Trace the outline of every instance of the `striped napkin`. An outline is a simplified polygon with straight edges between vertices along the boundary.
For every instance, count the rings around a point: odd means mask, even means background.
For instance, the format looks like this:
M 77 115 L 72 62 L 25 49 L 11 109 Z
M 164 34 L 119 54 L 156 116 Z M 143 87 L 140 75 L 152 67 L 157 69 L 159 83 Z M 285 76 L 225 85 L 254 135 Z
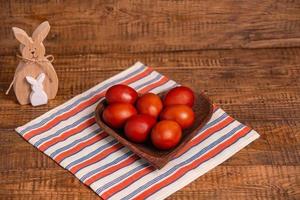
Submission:
M 141 93 L 150 92 L 158 93 L 173 87 L 177 84 L 142 63 L 138 62 L 131 67 L 66 102 L 23 126 L 17 128 L 16 131 L 26 140 L 55 161 L 64 168 L 68 170 L 104 199 L 163 199 L 180 189 L 229 158 L 250 143 L 259 137 L 257 132 L 242 124 L 226 114 L 221 108 L 215 107 L 214 112 L 210 120 L 176 157 L 160 170 L 156 170 L 144 160 L 140 158 L 99 128 L 95 121 L 94 112 L 97 104 L 104 96 L 105 92 L 110 86 L 120 83 L 129 85 Z

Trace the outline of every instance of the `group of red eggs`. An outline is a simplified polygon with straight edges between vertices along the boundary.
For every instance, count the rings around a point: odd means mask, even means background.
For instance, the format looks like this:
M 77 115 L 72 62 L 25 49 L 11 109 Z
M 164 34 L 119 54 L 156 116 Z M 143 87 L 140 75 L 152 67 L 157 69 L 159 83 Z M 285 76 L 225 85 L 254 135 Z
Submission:
M 126 85 L 122 85 L 118 84 L 113 86 L 108 89 L 105 95 L 108 105 L 104 110 L 102 116 L 103 119 L 107 125 L 114 129 L 123 129 L 126 137 L 131 141 L 137 143 L 141 143 L 145 142 L 150 138 L 153 145 L 160 150 L 166 150 L 175 147 L 180 142 L 182 135 L 182 129 L 185 129 L 193 125 L 195 119 L 195 115 L 192 109 L 195 99 L 194 93 L 189 87 L 179 86 L 168 91 L 164 98 L 162 100 L 158 95 L 151 93 L 147 93 L 140 96 L 138 94 L 134 89 Z

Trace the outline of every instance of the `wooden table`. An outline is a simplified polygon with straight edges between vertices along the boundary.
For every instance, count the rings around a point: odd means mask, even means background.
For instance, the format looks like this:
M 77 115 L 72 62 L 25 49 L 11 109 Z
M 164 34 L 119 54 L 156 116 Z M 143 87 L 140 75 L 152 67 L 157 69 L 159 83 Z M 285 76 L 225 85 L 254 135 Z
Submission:
M 151 66 L 173 79 L 196 90 L 205 89 L 210 97 L 231 115 L 255 129 L 261 134 L 261 138 L 256 141 L 224 163 L 173 195 L 169 199 L 300 199 L 300 0 L 244 0 L 200 1 L 196 0 L 182 1 L 167 0 L 135 1 L 131 0 L 113 1 L 96 1 L 92 3 L 87 1 L 4 1 L 0 1 L 0 92 L 0 199 L 97 199 L 97 195 L 42 153 L 26 142 L 14 132 L 14 128 L 27 122 L 124 69 L 138 60 Z M 30 106 L 19 106 L 12 92 L 8 97 L 4 95 L 18 63 L 16 56 L 18 45 L 12 34 L 11 27 L 15 26 L 23 28 L 29 32 L 43 20 L 48 20 L 53 27 L 45 42 L 47 54 L 53 54 L 55 58 L 54 64 L 60 80 L 58 97 L 45 106 L 34 108 Z

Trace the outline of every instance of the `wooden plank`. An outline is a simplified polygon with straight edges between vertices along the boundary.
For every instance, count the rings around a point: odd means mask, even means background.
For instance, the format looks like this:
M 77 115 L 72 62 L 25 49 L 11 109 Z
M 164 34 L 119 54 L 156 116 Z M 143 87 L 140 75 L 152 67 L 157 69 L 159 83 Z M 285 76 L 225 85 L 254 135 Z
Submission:
M 188 186 L 175 193 L 169 199 L 187 200 L 192 199 L 282 199 L 299 199 L 300 195 L 299 190 L 299 186 L 300 166 L 222 166 L 217 167 L 208 173 L 202 176 Z M 7 170 L 0 173 L 1 177 L 0 182 L 0 196 L 12 199 L 85 199 L 98 199 L 95 194 L 68 173 L 60 169 L 21 169 L 17 170 Z
M 1 179 L 0 182 L 0 198 L 3 199 L 101 199 L 94 192 L 84 185 L 77 179 L 69 173 L 64 170 L 57 167 L 52 169 L 25 169 L 9 170 L 1 171 L 0 174 Z
M 297 187 L 297 179 L 295 179 L 299 174 L 299 156 L 299 135 L 294 138 L 290 131 L 281 133 L 276 131 L 263 134 L 261 138 L 218 167 L 196 181 L 173 196 L 179 199 L 184 198 L 211 198 L 223 195 L 234 198 L 252 198 L 256 195 L 262 198 L 270 198 L 276 194 L 280 196 L 292 197 L 299 194 Z M 0 136 L 0 150 L 1 154 L 0 161 L 0 197 L 2 193 L 8 196 L 28 195 L 38 198 L 44 192 L 53 198 L 57 196 L 61 198 L 68 197 L 94 197 L 92 192 L 88 192 L 78 180 L 61 168 L 52 160 L 38 151 L 29 144 L 23 141 L 17 134 L 10 131 L 1 131 Z M 287 141 L 287 138 L 291 138 L 295 142 Z M 286 130 L 283 124 L 282 130 Z M 291 148 L 292 145 L 295 149 Z M 288 137 L 282 137 L 288 135 Z
M 4 95 L 4 92 L 8 86 L 14 72 L 14 68 L 16 61 L 13 56 L 2 56 L 0 60 L 1 69 L 0 80 L 1 91 L 0 98 L 1 107 L 0 112 L 7 117 L 3 123 L 3 128 L 11 128 L 24 123 L 80 93 L 131 65 L 138 59 L 145 63 L 154 67 L 155 69 L 182 84 L 187 85 L 197 90 L 205 90 L 213 100 L 230 114 L 244 122 L 251 124 L 252 122 L 281 121 L 287 120 L 292 123 L 300 120 L 299 110 L 300 100 L 299 84 L 300 72 L 299 64 L 300 58 L 300 49 L 296 48 L 294 49 L 278 49 L 242 50 L 221 50 L 200 52 L 129 54 L 88 55 L 84 56 L 61 56 L 55 61 L 54 65 L 57 71 L 60 81 L 59 90 L 57 98 L 44 107 L 33 108 L 30 106 L 20 106 L 12 102 L 14 98 L 12 92 L 9 97 Z M 24 115 L 15 115 L 16 112 L 20 112 Z
M 57 56 L 64 55 L 90 53 L 110 53 L 180 51 L 207 49 L 258 48 L 287 47 L 300 47 L 300 1 L 245 0 L 237 1 L 233 0 L 211 1 L 200 1 L 196 0 L 186 1 L 175 1 L 171 0 L 163 1 L 156 0 L 139 2 L 130 0 L 116 1 L 45 1 L 41 0 L 31 1 L 14 1 L 2 1 L 0 8 L 1 25 L 0 34 L 0 55 L 15 55 L 18 44 L 12 35 L 11 26 L 18 26 L 30 32 L 37 25 L 44 20 L 48 19 L 53 29 L 45 42 L 47 53 Z
M 221 165 L 217 167 L 210 172 L 199 178 L 188 186 L 177 192 L 168 199 L 186 200 L 201 199 L 229 199 L 236 200 L 245 199 L 249 200 L 256 199 L 300 199 L 299 184 L 299 179 L 298 179 L 300 171 L 299 166 L 255 166 L 229 167 Z
M 243 166 L 266 165 L 298 165 L 300 161 L 300 147 L 299 143 L 300 139 L 299 132 L 300 123 L 295 124 L 288 122 L 268 122 L 264 123 L 253 123 L 257 130 L 261 135 L 260 139 L 255 142 L 224 163 L 225 166 Z M 19 169 L 20 166 L 25 169 L 44 168 L 53 168 L 56 166 L 53 161 L 42 154 L 36 149 L 22 139 L 17 133 L 10 129 L 11 130 L 0 130 L 0 151 L 2 155 L 0 158 L 1 163 L 0 170 L 11 169 Z M 26 159 L 30 156 L 30 160 Z

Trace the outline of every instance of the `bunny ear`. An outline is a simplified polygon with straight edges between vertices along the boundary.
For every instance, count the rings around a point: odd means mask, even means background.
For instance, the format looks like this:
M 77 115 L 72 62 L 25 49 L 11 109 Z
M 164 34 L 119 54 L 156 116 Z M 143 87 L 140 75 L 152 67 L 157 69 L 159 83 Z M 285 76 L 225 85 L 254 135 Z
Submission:
M 28 46 L 31 42 L 32 44 L 32 40 L 31 39 L 24 30 L 21 29 L 16 27 L 13 27 L 12 29 L 15 36 L 17 40 L 26 46 Z
M 48 21 L 44 21 L 46 22 L 41 23 L 35 30 L 32 35 L 32 39 L 36 42 L 41 43 L 46 37 L 50 30 L 50 26 Z
M 37 82 L 35 79 L 30 76 L 26 76 L 26 78 L 27 82 L 31 84 L 31 85 L 35 85 Z
M 45 78 L 45 74 L 43 73 L 42 73 L 38 75 L 37 80 L 38 83 L 43 83 L 43 82 Z

